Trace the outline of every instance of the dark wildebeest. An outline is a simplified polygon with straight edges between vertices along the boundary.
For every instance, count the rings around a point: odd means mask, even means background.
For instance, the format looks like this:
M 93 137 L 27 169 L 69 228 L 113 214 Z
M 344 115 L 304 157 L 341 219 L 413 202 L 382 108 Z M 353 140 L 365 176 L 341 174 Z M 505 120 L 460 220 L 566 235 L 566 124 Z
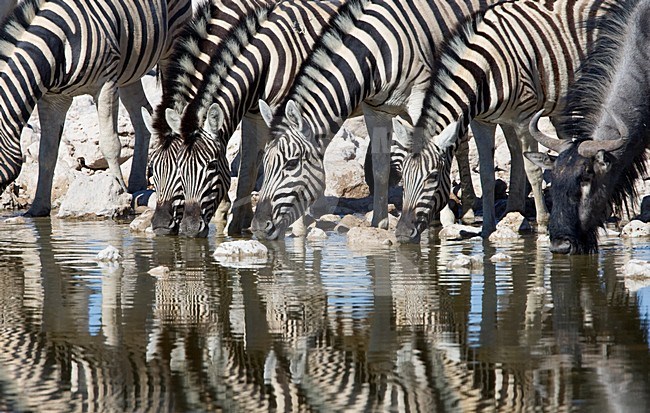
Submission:
M 635 180 L 646 173 L 646 147 L 650 142 L 650 71 L 647 66 L 650 61 L 650 0 L 622 2 L 622 3 L 601 21 L 601 35 L 597 45 L 580 70 L 581 75 L 568 99 L 560 129 L 571 139 L 561 140 L 542 134 L 537 127 L 538 116 L 531 120 L 530 131 L 541 144 L 559 153 L 556 159 L 540 153 L 527 153 L 527 157 L 540 165 L 552 169 L 551 197 L 553 204 L 549 228 L 552 253 L 579 254 L 598 252 L 597 233 L 613 210 L 619 213 L 627 210 L 628 199 L 636 196 Z

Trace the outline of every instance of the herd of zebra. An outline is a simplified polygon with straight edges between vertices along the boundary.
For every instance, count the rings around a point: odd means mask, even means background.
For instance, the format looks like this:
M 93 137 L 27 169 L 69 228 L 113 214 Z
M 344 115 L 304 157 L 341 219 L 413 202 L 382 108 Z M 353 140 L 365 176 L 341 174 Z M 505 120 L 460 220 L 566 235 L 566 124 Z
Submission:
M 597 232 L 614 209 L 621 212 L 635 195 L 635 180 L 645 173 L 645 146 L 650 142 L 647 62 L 650 57 L 650 0 L 209 0 L 193 8 L 191 0 L 71 0 L 22 0 L 7 16 L 0 30 L 0 189 L 12 182 L 21 170 L 20 133 L 38 102 L 39 117 L 44 127 L 40 146 L 38 189 L 27 215 L 41 216 L 50 214 L 53 170 L 66 112 L 74 95 L 93 94 L 99 111 L 100 147 L 118 181 L 126 188 L 118 163 L 120 147 L 116 131 L 118 96 L 125 104 L 137 133 L 134 165 L 127 184 L 130 193 L 147 187 L 147 170 L 159 198 L 152 223 L 155 233 L 207 236 L 209 225 L 231 184 L 225 147 L 240 122 L 242 133 L 239 179 L 228 234 L 238 234 L 250 228 L 258 238 L 277 239 L 308 210 L 325 189 L 324 155 L 327 146 L 347 118 L 363 114 L 368 129 L 374 194 L 372 226 L 387 228 L 389 172 L 394 141 L 406 151 L 401 169 L 405 201 L 396 231 L 399 242 L 415 242 L 449 200 L 451 159 L 457 157 L 461 172 L 468 171 L 467 134 L 470 127 L 479 153 L 483 202 L 483 235 L 489 235 L 497 227 L 494 206 L 494 154 L 496 125 L 502 126 L 511 155 L 510 188 L 507 211 L 523 211 L 527 176 L 533 190 L 538 231 L 549 232 L 552 251 L 560 253 L 592 253 L 598 250 Z M 163 93 L 161 103 L 152 111 L 138 80 L 158 64 Z M 542 169 L 552 169 L 551 212 L 547 210 L 542 191 Z M 536 128 L 540 116 L 551 116 L 561 140 L 544 134 Z M 264 178 L 254 215 L 250 200 L 262 161 Z M 537 152 L 538 143 L 559 153 L 557 157 Z M 151 154 L 146 153 L 152 134 L 155 144 Z

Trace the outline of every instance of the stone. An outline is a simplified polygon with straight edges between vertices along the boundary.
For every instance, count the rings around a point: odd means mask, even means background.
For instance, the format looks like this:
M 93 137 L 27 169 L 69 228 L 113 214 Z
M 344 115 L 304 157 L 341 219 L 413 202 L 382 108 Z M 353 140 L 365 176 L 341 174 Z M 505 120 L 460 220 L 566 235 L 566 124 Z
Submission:
M 502 228 L 497 228 L 497 230 L 491 234 L 488 239 L 492 242 L 498 241 L 509 240 L 514 240 L 520 238 L 520 235 L 512 229 L 508 227 L 500 227 Z
M 126 214 L 131 210 L 131 195 L 125 192 L 113 175 L 107 172 L 101 172 L 93 175 L 89 175 L 79 174 L 70 187 L 62 202 L 58 213 L 58 217 L 63 218 L 112 218 Z
M 315 227 L 320 229 L 324 231 L 329 231 L 333 230 L 337 226 L 341 219 L 338 215 L 330 214 L 325 214 L 320 217 L 315 223 Z
M 150 269 L 148 272 L 149 275 L 159 278 L 162 278 L 168 276 L 170 272 L 170 269 L 166 266 L 161 266 L 163 265 Z
M 326 183 L 325 195 L 341 198 L 364 198 L 370 195 L 370 191 L 364 177 L 363 165 L 356 160 L 346 161 L 340 159 L 325 163 Z
M 481 234 L 481 228 L 466 225 L 456 224 L 452 224 L 445 227 L 438 232 L 438 237 L 442 239 L 449 239 L 470 238 Z
M 450 269 L 466 268 L 472 270 L 477 270 L 483 268 L 483 259 L 481 256 L 475 255 L 470 256 L 465 254 L 461 254 L 447 264 L 447 268 Z
M 646 237 L 650 236 L 650 224 L 643 222 L 639 220 L 631 220 L 628 224 L 624 226 L 621 232 L 621 237 L 626 238 L 637 238 Z
M 24 217 L 20 216 L 15 216 L 17 217 L 11 217 L 4 220 L 3 223 L 8 224 L 24 224 L 26 223 L 26 219 Z
M 501 253 L 497 253 L 490 258 L 491 261 L 494 262 L 508 262 L 512 260 L 512 258 L 511 256 L 500 252 Z
M 455 224 L 456 223 L 456 219 L 455 215 L 451 209 L 447 207 L 444 207 L 440 212 L 440 217 L 439 215 L 440 224 L 444 227 L 442 228 L 447 227 Z
M 625 287 L 629 290 L 633 292 L 650 285 L 650 261 L 639 260 L 637 259 L 632 259 L 626 263 L 623 269 Z
M 368 248 L 386 248 L 386 246 L 395 245 L 397 244 L 397 240 L 395 236 L 394 231 L 390 231 L 378 228 L 370 227 L 353 227 L 347 233 L 347 244 L 351 249 L 358 250 L 364 250 Z
M 255 240 L 240 240 L 234 241 L 224 242 L 218 245 L 213 255 L 216 260 L 223 266 L 237 268 L 246 268 L 259 267 L 266 264 L 268 255 L 268 248 L 260 242 Z
M 122 259 L 118 249 L 110 245 L 108 247 L 101 251 L 96 255 L 96 259 L 103 262 L 118 261 Z
M 398 218 L 393 215 L 389 213 L 388 216 L 388 224 L 389 222 L 388 230 L 394 231 L 397 225 L 398 219 Z M 369 226 L 371 226 L 372 221 L 374 213 L 374 211 L 369 211 L 365 216 L 365 223 Z
M 129 228 L 131 232 L 145 232 L 147 228 L 151 226 L 152 219 L 155 211 L 148 208 L 138 216 L 129 224 Z
M 527 219 L 519 212 L 510 212 L 501 219 L 497 225 L 497 230 L 504 228 L 508 228 L 515 232 L 528 232 L 532 230 L 531 226 Z
M 310 230 L 307 235 L 307 240 L 313 241 L 317 241 L 324 240 L 328 238 L 327 234 L 321 229 L 316 227 L 311 229 Z
M 339 222 L 335 227 L 334 230 L 340 233 L 346 233 L 351 229 L 357 227 L 367 226 L 367 223 L 363 220 L 353 215 L 345 215 Z

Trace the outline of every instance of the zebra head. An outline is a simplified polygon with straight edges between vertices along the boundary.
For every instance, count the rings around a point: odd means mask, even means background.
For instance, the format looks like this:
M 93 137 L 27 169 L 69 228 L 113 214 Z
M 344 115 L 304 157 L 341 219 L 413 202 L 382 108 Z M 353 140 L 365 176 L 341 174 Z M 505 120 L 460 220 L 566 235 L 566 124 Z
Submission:
M 421 234 L 428 227 L 433 214 L 440 211 L 447 203 L 449 196 L 451 184 L 450 172 L 454 149 L 459 139 L 460 121 L 448 125 L 436 139 L 420 136 L 421 144 L 414 147 L 414 151 L 404 159 L 403 172 L 402 178 L 404 187 L 402 212 L 396 228 L 396 237 L 400 243 L 419 242 Z M 395 118 L 393 122 L 394 133 L 400 140 L 407 141 L 409 135 L 422 133 L 422 130 L 407 130 L 410 126 Z
M 156 208 L 152 220 L 152 227 L 156 235 L 176 235 L 183 211 L 183 195 L 178 176 L 178 169 L 177 160 L 181 150 L 181 141 L 180 136 L 174 128 L 180 118 L 177 112 L 171 109 L 167 109 L 164 116 L 161 116 L 153 123 L 150 113 L 142 107 L 142 113 L 145 124 L 154 138 L 156 143 L 150 155 L 149 172 L 157 197 Z
M 612 211 L 611 203 L 613 190 L 618 180 L 621 165 L 614 153 L 626 144 L 628 136 L 628 127 L 622 122 L 616 121 L 616 117 L 611 116 L 612 122 L 607 129 L 609 134 L 614 135 L 614 139 L 595 140 L 589 139 L 559 139 L 545 134 L 539 130 L 537 123 L 543 111 L 539 111 L 531 120 L 529 127 L 531 135 L 544 146 L 557 152 L 559 156 L 553 157 L 545 153 L 533 152 L 526 152 L 525 156 L 538 166 L 551 171 L 551 197 L 553 201 L 549 223 L 550 247 L 551 252 L 563 254 L 586 254 L 598 252 L 598 229 L 602 227 Z
M 230 185 L 230 173 L 226 153 L 226 142 L 220 130 L 224 120 L 223 113 L 216 103 L 210 106 L 205 116 L 203 126 L 196 128 L 188 134 L 184 133 L 183 148 L 179 157 L 179 166 L 180 180 L 184 201 L 183 217 L 180 223 L 180 234 L 189 237 L 206 237 L 209 230 L 209 223 L 216 211 L 217 207 L 226 195 Z
M 282 238 L 287 227 L 301 217 L 315 200 L 325 192 L 325 176 L 322 153 L 314 138 L 314 134 L 303 117 L 296 103 L 289 99 L 285 109 L 285 118 L 279 122 L 277 127 L 271 127 L 272 113 L 270 107 L 260 100 L 260 110 L 264 119 L 271 129 L 273 139 L 267 144 L 263 161 L 265 175 L 251 228 L 256 236 L 263 239 L 273 239 Z

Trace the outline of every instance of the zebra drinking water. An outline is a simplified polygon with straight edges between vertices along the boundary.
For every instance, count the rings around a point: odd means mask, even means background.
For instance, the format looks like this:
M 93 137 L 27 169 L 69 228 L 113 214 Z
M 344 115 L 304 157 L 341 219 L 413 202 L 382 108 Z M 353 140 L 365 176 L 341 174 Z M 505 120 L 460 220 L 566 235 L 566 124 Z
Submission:
M 141 107 L 149 107 L 139 79 L 158 63 L 163 66 L 170 53 L 172 40 L 192 13 L 191 0 L 153 0 L 145 3 L 132 0 L 67 1 L 63 0 L 24 0 L 13 12 L 0 31 L 0 188 L 3 189 L 19 175 L 23 160 L 20 145 L 20 134 L 37 103 L 40 121 L 43 126 L 40 144 L 38 184 L 34 200 L 26 215 L 41 216 L 50 214 L 52 180 L 66 113 L 75 95 L 90 94 L 94 96 L 99 114 L 100 148 L 107 161 L 111 172 L 126 189 L 118 161 L 121 145 L 117 135 L 118 96 L 122 100 L 130 115 L 136 134 L 136 143 L 128 190 L 132 192 L 146 188 L 146 164 L 149 136 L 141 117 Z
M 559 113 L 575 71 L 595 38 L 594 28 L 597 16 L 602 15 L 613 2 L 598 0 L 561 0 L 548 3 L 532 1 L 508 1 L 491 6 L 486 12 L 468 20 L 447 43 L 439 59 L 440 63 L 432 78 L 424 104 L 422 115 L 415 129 L 413 153 L 406 158 L 403 169 L 404 189 L 403 211 L 395 233 L 402 242 L 417 242 L 422 231 L 427 228 L 431 215 L 445 205 L 449 195 L 449 174 L 452 157 L 459 140 L 465 133 L 471 120 L 479 119 L 483 126 L 475 131 L 475 140 L 478 148 L 482 171 L 490 171 L 482 176 L 484 211 L 483 235 L 489 235 L 495 228 L 493 193 L 494 183 L 494 123 L 510 124 L 521 138 L 520 151 L 529 150 L 535 143 L 528 131 L 528 120 L 541 108 L 547 116 Z M 543 199 L 541 170 L 530 162 L 525 162 L 525 170 L 533 188 L 539 228 L 543 230 L 548 220 L 548 213 Z

